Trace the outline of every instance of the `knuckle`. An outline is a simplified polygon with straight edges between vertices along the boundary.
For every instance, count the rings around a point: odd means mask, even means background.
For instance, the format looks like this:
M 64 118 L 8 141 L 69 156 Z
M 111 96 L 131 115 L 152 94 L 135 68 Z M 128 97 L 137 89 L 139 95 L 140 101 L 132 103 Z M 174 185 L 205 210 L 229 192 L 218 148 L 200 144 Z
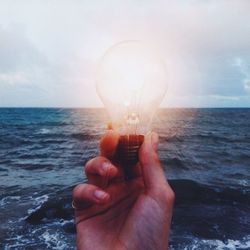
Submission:
M 84 184 L 80 184 L 76 186 L 75 186 L 73 190 L 72 194 L 74 198 L 78 197 L 80 193 L 82 188 L 83 188 Z
M 92 189 L 92 185 L 90 184 L 82 184 L 81 190 L 80 191 L 81 195 L 82 195 L 91 191 Z
M 77 201 L 78 201 L 82 202 L 80 201 L 88 200 L 90 196 L 91 198 L 92 196 L 92 194 L 95 189 L 95 186 L 88 184 L 81 184 L 76 187 L 74 195 L 73 194 L 73 199 Z
M 110 162 L 106 157 L 102 156 L 100 156 L 96 157 L 97 160 L 99 165 L 104 162 Z
M 87 164 L 86 162 L 84 169 L 85 167 L 85 172 L 89 172 L 90 169 L 93 165 L 93 161 L 94 163 L 95 158 L 92 159 L 88 161 L 87 160 Z
M 166 184 L 166 186 L 165 184 L 163 188 L 162 186 L 162 189 L 160 193 L 161 193 L 161 199 L 165 202 L 169 204 L 173 204 L 175 199 L 175 194 L 174 192 L 168 184 Z
M 90 197 L 92 197 L 91 192 L 92 192 L 91 187 L 90 185 L 86 184 L 78 184 L 73 190 L 73 195 L 72 199 L 75 203 L 78 207 L 78 205 L 83 203 L 84 202 L 91 200 Z
M 174 192 L 170 187 L 168 193 L 167 197 L 167 201 L 172 204 L 174 203 L 175 199 L 175 193 Z
M 101 156 L 98 156 L 88 161 L 85 165 L 85 172 L 87 173 L 94 172 L 92 171 L 97 172 L 98 172 L 98 170 L 102 162 L 107 161 L 107 159 L 106 158 Z

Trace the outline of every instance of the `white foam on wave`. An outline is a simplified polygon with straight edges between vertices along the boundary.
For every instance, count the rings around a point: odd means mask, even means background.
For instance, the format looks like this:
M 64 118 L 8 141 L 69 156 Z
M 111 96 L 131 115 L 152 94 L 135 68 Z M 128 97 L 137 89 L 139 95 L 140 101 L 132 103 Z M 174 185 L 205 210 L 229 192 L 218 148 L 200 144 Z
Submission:
M 250 249 L 250 236 L 246 237 L 241 240 L 233 240 L 229 239 L 225 242 L 224 242 L 220 240 L 204 240 L 196 239 L 192 241 L 192 245 L 188 245 L 183 248 L 183 250 L 192 250 L 205 249 L 224 250 Z M 174 248 L 170 247 L 170 250 L 175 250 Z
M 247 180 L 239 180 L 239 185 L 246 187 L 249 187 L 249 181 Z
M 60 219 L 59 221 L 55 221 L 54 220 L 53 225 L 57 225 L 61 227 L 69 223 L 73 223 L 74 225 L 74 219 L 66 220 L 68 219 Z
M 73 250 L 75 249 L 75 245 L 69 237 L 68 235 L 64 235 L 60 228 L 56 230 L 54 229 L 56 228 L 48 228 L 47 224 L 37 228 L 33 228 L 29 230 L 24 234 L 20 235 L 16 235 L 12 237 L 8 238 L 7 242 L 3 246 L 3 250 L 24 249 L 43 249 L 68 250 Z
M 38 133 L 39 134 L 48 134 L 52 131 L 49 129 L 43 128 L 39 130 Z
M 19 201 L 21 197 L 22 196 L 6 196 L 8 197 L 4 197 L 4 198 L 0 200 L 0 206 L 3 206 L 7 204 L 12 202 L 13 201 Z
M 60 250 L 69 249 L 69 247 L 63 238 L 61 233 L 57 232 L 53 232 L 52 234 L 49 230 L 46 230 L 40 237 L 41 241 L 42 239 L 46 245 L 48 249 L 53 249 Z
M 37 207 L 33 208 L 28 209 L 28 215 L 29 215 L 33 212 L 40 208 L 44 202 L 48 201 L 49 197 L 46 193 L 45 195 L 44 195 L 34 198 L 34 203 L 33 201 L 34 206 L 35 206 Z
M 28 245 L 30 245 L 30 240 L 20 235 L 17 235 L 17 236 L 9 238 L 8 241 L 11 241 L 11 243 L 8 243 L 5 245 L 3 247 L 4 250 L 23 249 Z
M 250 236 L 246 238 L 245 238 L 242 240 L 230 240 L 230 239 L 225 243 L 219 240 L 216 240 L 213 242 L 205 240 L 203 240 L 204 243 L 208 242 L 210 245 L 214 245 L 215 249 L 218 250 L 223 250 L 228 249 L 232 250 L 243 249 L 250 249 Z

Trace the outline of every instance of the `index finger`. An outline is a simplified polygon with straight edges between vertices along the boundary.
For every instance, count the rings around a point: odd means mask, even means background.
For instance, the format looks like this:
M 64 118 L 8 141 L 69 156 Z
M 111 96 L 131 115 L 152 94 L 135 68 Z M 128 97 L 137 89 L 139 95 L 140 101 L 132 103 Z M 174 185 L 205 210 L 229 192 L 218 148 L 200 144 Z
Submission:
M 119 134 L 116 132 L 112 130 L 108 130 L 103 136 L 100 141 L 100 148 L 101 156 L 103 156 L 109 159 L 109 160 L 113 160 L 115 155 L 119 140 Z

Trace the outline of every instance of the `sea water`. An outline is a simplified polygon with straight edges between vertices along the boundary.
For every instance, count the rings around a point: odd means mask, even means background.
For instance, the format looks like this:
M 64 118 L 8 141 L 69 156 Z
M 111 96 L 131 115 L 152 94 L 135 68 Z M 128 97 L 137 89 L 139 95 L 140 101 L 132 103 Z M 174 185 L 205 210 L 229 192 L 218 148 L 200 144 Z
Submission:
M 72 190 L 75 185 L 86 181 L 83 168 L 85 162 L 98 154 L 98 146 L 99 140 L 106 128 L 108 117 L 102 109 L 43 109 L 1 108 L 0 114 L 0 249 L 76 249 L 75 241 L 76 237 L 71 199 Z M 175 192 L 176 196 L 170 242 L 170 249 L 174 250 L 193 249 L 250 249 L 250 109 L 162 109 L 156 114 L 152 127 L 160 136 L 159 154 L 166 176 Z

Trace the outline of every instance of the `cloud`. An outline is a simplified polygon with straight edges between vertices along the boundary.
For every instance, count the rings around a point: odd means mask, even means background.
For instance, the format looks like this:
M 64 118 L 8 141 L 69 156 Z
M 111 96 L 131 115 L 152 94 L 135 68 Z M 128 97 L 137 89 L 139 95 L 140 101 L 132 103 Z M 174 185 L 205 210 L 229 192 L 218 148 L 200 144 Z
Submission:
M 29 102 L 30 106 L 36 100 L 40 99 L 39 97 L 43 91 L 36 80 L 39 78 L 35 73 L 45 65 L 45 61 L 44 57 L 35 47 L 29 40 L 25 31 L 21 25 L 13 25 L 7 29 L 0 26 L 0 106 L 17 106 L 24 105 Z
M 248 79 L 244 81 L 244 87 L 246 91 L 246 92 L 250 93 L 250 79 L 249 81 Z
M 242 84 L 246 93 L 249 94 L 250 94 L 250 58 L 247 59 L 249 60 L 242 60 L 244 59 L 237 57 L 239 58 L 235 58 L 234 66 L 240 71 L 243 77 L 242 82 Z
M 20 84 L 29 84 L 29 80 L 26 77 L 22 72 L 16 72 L 14 73 L 0 73 L 0 82 L 3 83 L 12 85 L 17 83 Z
M 240 57 L 244 62 L 250 59 L 250 18 L 247 13 L 250 7 L 250 1 L 186 1 L 183 5 L 176 1 L 172 5 L 167 8 L 169 2 L 165 1 L 165 8 L 161 8 L 162 15 L 157 16 L 158 20 L 159 34 L 161 33 L 162 41 L 168 45 L 170 44 L 171 50 L 166 51 L 165 55 L 166 59 L 170 55 L 177 59 L 177 63 L 175 63 L 170 71 L 172 75 L 172 82 L 177 85 L 175 94 L 180 95 L 182 91 L 186 95 L 194 96 L 201 95 L 214 95 L 229 96 L 236 95 L 240 96 L 246 94 L 243 83 L 244 77 L 240 69 L 232 65 L 236 57 Z M 162 26 L 166 28 L 163 33 Z M 159 24 L 163 21 L 164 25 Z
M 21 25 L 13 25 L 7 29 L 0 26 L 0 72 L 5 73 L 13 72 L 21 69 L 26 70 L 35 66 L 42 66 L 45 62 L 45 58 L 38 50 L 29 40 L 25 30 Z
M 95 92 L 95 68 L 101 55 L 108 47 L 121 40 L 134 39 L 148 40 L 156 44 L 160 49 L 168 67 L 169 91 L 164 105 L 178 106 L 221 105 L 225 106 L 238 105 L 245 105 L 250 106 L 250 17 L 249 13 L 250 1 L 246 0 L 221 0 L 199 1 L 195 0 L 183 1 L 166 0 L 146 1 L 131 0 L 127 1 L 103 1 L 99 0 L 87 1 L 31 1 L 25 0 L 20 3 L 16 1 L 10 2 L 6 0 L 0 2 L 0 105 L 18 105 L 16 95 L 20 105 L 61 106 L 92 106 L 99 105 L 99 100 Z
M 30 42 L 24 28 L 19 25 L 13 25 L 7 29 L 0 26 L 0 91 L 3 91 L 3 88 L 7 85 L 19 85 L 26 86 L 35 85 L 36 83 L 37 72 L 43 69 L 46 65 L 46 60 L 45 56 L 41 54 L 37 48 Z

